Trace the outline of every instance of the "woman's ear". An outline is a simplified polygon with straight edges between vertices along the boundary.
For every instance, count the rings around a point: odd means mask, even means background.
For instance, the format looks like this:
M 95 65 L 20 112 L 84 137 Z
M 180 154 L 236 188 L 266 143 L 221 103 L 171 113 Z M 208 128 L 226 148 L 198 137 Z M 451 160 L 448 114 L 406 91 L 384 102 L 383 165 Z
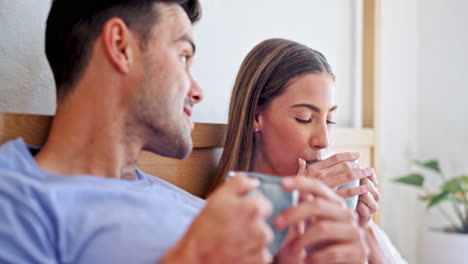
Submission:
M 255 132 L 259 132 L 262 131 L 263 123 L 263 113 L 259 110 L 257 109 L 255 113 L 254 124 L 254 130 Z

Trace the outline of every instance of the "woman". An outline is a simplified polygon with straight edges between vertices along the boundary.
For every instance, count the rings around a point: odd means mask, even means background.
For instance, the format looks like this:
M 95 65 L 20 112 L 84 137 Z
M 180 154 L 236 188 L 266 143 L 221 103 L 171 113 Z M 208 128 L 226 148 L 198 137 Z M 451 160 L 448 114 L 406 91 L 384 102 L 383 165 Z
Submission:
M 335 77 L 325 57 L 319 52 L 295 42 L 281 39 L 270 39 L 259 44 L 247 55 L 240 69 L 232 92 L 225 145 L 218 169 L 217 178 L 213 189 L 221 183 L 229 170 L 248 171 L 283 176 L 298 174 L 320 179 L 333 190 L 353 180 L 360 180 L 360 186 L 337 190 L 338 194 L 344 198 L 360 195 L 356 210 L 359 217 L 359 223 L 367 231 L 372 251 L 369 262 L 391 263 L 390 244 L 379 242 L 382 238 L 380 231 L 371 220 L 378 207 L 377 202 L 380 196 L 376 188 L 378 184 L 373 169 L 360 167 L 355 161 L 359 158 L 359 153 L 340 153 L 324 160 L 324 152 L 329 145 L 337 106 L 335 102 Z M 306 163 L 312 164 L 308 168 Z

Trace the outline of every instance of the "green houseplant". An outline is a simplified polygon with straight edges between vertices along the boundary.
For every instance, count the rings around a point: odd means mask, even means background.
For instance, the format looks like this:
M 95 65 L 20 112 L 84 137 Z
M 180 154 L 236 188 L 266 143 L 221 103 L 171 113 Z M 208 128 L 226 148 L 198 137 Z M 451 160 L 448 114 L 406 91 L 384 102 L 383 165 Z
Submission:
M 426 201 L 428 210 L 429 209 L 437 206 L 441 213 L 451 226 L 446 228 L 443 231 L 468 234 L 468 175 L 461 175 L 454 177 L 448 178 L 442 171 L 437 160 L 431 160 L 424 162 L 416 162 L 416 165 L 422 168 L 422 172 L 413 172 L 396 179 L 393 181 L 417 187 L 423 191 L 423 195 L 420 196 L 421 200 Z M 426 180 L 429 174 L 437 174 L 440 178 L 441 184 L 436 188 L 430 189 Z M 456 221 L 440 206 L 443 201 L 449 203 L 455 214 L 458 221 Z

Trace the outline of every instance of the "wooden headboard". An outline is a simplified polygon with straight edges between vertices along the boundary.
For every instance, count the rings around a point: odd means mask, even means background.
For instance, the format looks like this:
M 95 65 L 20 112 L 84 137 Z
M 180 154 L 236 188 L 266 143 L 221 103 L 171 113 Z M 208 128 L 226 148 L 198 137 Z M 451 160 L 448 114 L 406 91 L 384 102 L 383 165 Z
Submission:
M 149 174 L 157 176 L 182 188 L 193 194 L 201 197 L 205 196 L 209 187 L 222 151 L 224 137 L 226 126 L 222 124 L 196 123 L 192 136 L 194 147 L 192 154 L 186 160 L 179 160 L 167 158 L 148 152 L 143 152 L 138 159 L 137 164 L 140 169 Z M 46 140 L 48 132 L 50 128 L 53 117 L 49 116 L 22 114 L 0 113 L 0 144 L 6 141 L 21 137 L 29 144 L 36 146 L 42 146 Z M 372 130 L 366 129 L 348 129 L 341 128 L 335 130 L 330 152 L 357 151 L 361 153 L 360 163 L 366 166 L 373 166 L 373 156 L 374 142 Z
M 138 167 L 143 171 L 151 175 L 155 175 L 184 189 L 193 194 L 201 197 L 205 196 L 215 173 L 216 167 L 222 152 L 225 130 L 225 125 L 221 124 L 196 123 L 192 135 L 194 148 L 192 153 L 186 160 L 180 160 L 163 157 L 149 152 L 142 152 L 137 162 Z M 52 121 L 53 117 L 49 116 L 24 114 L 0 113 L 0 144 L 10 140 L 22 137 L 26 143 L 36 146 L 41 146 L 45 143 Z

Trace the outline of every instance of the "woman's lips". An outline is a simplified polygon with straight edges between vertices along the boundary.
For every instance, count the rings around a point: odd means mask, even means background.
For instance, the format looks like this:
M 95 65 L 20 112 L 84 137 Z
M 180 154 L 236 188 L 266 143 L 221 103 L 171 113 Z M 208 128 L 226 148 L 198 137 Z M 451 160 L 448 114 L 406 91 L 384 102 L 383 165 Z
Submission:
M 320 161 L 320 159 L 315 159 L 313 160 L 305 160 L 307 165 L 309 166 L 315 163 Z

